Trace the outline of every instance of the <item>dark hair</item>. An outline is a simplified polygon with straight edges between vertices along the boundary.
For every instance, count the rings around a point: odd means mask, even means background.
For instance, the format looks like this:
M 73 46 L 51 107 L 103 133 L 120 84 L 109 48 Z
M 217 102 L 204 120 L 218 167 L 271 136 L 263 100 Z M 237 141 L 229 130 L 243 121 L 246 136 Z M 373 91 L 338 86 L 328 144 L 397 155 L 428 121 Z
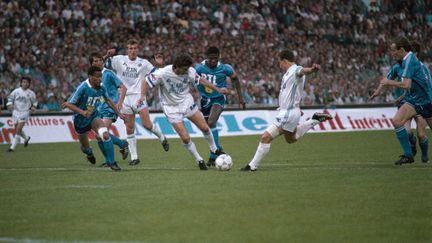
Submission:
M 93 76 L 96 74 L 94 73 L 101 72 L 102 72 L 102 69 L 98 67 L 94 66 L 92 66 L 88 69 L 88 73 L 87 71 L 88 76 Z
M 411 51 L 412 49 L 411 45 L 409 41 L 406 37 L 397 37 L 393 42 L 396 46 L 396 50 L 398 50 L 402 48 L 407 52 Z
M 28 76 L 22 76 L 20 80 L 20 84 L 21 84 L 23 80 L 27 80 L 30 84 L 31 82 L 31 78 Z
M 283 59 L 290 61 L 288 62 L 293 62 L 295 61 L 295 57 L 292 51 L 288 50 L 289 49 L 285 49 L 281 51 L 279 55 L 280 60 L 285 60 Z
M 412 50 L 414 53 L 418 53 L 419 54 L 421 50 L 421 46 L 419 42 L 416 40 L 412 40 L 410 41 Z
M 216 54 L 219 55 L 220 53 L 220 52 L 218 48 L 214 46 L 210 46 L 206 51 L 205 53 L 207 56 L 212 54 Z
M 92 52 L 90 55 L 88 61 L 89 59 L 89 62 L 90 66 L 93 62 L 94 58 L 101 58 L 102 60 L 102 56 L 97 52 Z
M 188 67 L 192 65 L 193 63 L 193 61 L 190 55 L 183 53 L 181 53 L 175 57 L 173 64 L 174 67 L 181 67 L 188 66 Z
M 139 44 L 138 40 L 134 39 L 129 39 L 126 44 L 129 45 L 138 45 Z

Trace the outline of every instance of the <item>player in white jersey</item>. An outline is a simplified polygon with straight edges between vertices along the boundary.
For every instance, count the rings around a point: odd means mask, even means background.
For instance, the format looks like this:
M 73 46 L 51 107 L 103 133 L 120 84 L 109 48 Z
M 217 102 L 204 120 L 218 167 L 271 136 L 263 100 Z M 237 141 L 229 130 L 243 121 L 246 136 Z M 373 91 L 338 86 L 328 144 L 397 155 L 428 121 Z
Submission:
M 200 169 L 204 171 L 208 169 L 203 159 L 198 152 L 195 145 L 191 140 L 182 118 L 187 118 L 197 126 L 201 130 L 209 145 L 211 152 L 219 155 L 221 152 L 216 145 L 212 134 L 202 114 L 199 110 L 190 92 L 190 85 L 196 86 L 198 82 L 215 91 L 223 94 L 227 94 L 227 89 L 217 87 L 197 74 L 196 70 L 192 66 L 193 62 L 191 57 L 186 54 L 179 54 L 175 59 L 173 65 L 169 65 L 154 72 L 148 75 L 145 81 L 143 79 L 140 102 L 144 102 L 148 86 L 152 88 L 159 87 L 159 94 L 164 113 L 180 137 L 185 147 L 196 160 Z
M 321 68 L 318 64 L 313 64 L 312 67 L 306 68 L 295 64 L 295 58 L 293 53 L 288 50 L 282 50 L 279 55 L 279 65 L 281 69 L 285 71 L 282 79 L 279 97 L 279 112 L 276 118 L 276 122 L 268 127 L 261 137 L 261 139 L 255 154 L 251 162 L 241 169 L 244 171 L 256 171 L 260 163 L 270 149 L 270 145 L 272 140 L 281 135 L 284 135 L 285 140 L 289 143 L 294 143 L 314 126 L 321 122 L 332 119 L 332 115 L 321 113 L 315 113 L 312 118 L 301 124 L 299 124 L 301 114 L 300 103 L 303 92 L 306 75 L 316 72 Z
M 147 102 L 137 103 L 140 98 L 141 86 L 141 81 L 144 80 L 145 76 L 157 69 L 148 60 L 138 57 L 138 41 L 134 39 L 130 39 L 127 43 L 127 55 L 119 55 L 113 56 L 116 50 L 108 50 L 107 56 L 112 56 L 110 60 L 113 69 L 122 82 L 123 84 L 120 89 L 120 96 L 118 104 L 118 107 L 125 116 L 125 123 L 127 135 L 127 141 L 129 145 L 129 149 L 131 156 L 131 161 L 129 161 L 129 165 L 137 165 L 140 161 L 137 154 L 135 132 L 135 114 L 138 113 L 140 117 L 143 127 L 150 131 L 158 137 L 165 151 L 169 151 L 169 145 L 167 139 L 162 133 L 159 127 L 151 122 Z M 163 64 L 163 57 L 162 59 L 156 60 L 159 64 Z
M 30 77 L 22 77 L 20 83 L 21 88 L 14 89 L 8 97 L 7 108 L 12 111 L 12 118 L 15 128 L 16 133 L 13 139 L 10 148 L 6 151 L 13 152 L 20 141 L 21 136 L 24 140 L 24 147 L 27 147 L 29 141 L 31 137 L 26 135 L 23 130 L 23 128 L 28 119 L 31 111 L 36 111 L 37 102 L 35 93 L 29 89 L 31 81 Z

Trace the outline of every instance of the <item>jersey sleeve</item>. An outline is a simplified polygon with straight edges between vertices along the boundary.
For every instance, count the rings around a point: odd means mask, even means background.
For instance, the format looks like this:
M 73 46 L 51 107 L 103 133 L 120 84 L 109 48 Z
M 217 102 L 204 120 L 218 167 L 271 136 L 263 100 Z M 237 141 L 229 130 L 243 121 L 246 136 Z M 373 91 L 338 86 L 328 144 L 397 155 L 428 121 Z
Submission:
M 298 76 L 300 76 L 300 74 L 303 69 L 303 67 L 301 66 L 297 66 L 296 71 L 295 69 L 295 74 Z
M 85 85 L 83 84 L 78 87 L 78 88 L 73 94 L 70 98 L 68 102 L 73 104 L 77 104 L 82 96 L 84 92 L 84 89 Z
M 150 87 L 150 88 L 154 88 L 156 86 L 160 84 L 162 77 L 162 71 L 159 69 L 155 71 L 155 72 L 147 74 L 145 80 L 146 78 L 146 81 Z
M 228 64 L 225 64 L 224 67 L 225 72 L 226 76 L 230 77 L 234 74 L 234 70 L 232 66 Z
M 31 100 L 32 106 L 36 107 L 38 103 L 36 97 L 35 93 L 32 91 L 31 94 Z
M 414 55 L 410 55 L 405 62 L 405 64 L 402 75 L 402 78 L 412 79 L 415 73 L 415 69 L 416 61 Z
M 7 102 L 7 106 L 11 105 L 15 102 L 14 101 L 17 90 L 16 92 L 16 89 L 12 91 L 9 95 L 7 99 L 8 100 Z
M 152 73 L 153 73 L 157 70 L 158 70 L 152 63 L 145 59 L 143 59 L 143 64 L 145 68 L 144 71 L 145 69 L 145 75 Z
M 387 75 L 387 79 L 391 80 L 395 80 L 396 77 L 395 66 L 392 66 L 389 71 Z
M 110 79 L 112 82 L 114 86 L 114 87 L 119 88 L 122 82 L 121 81 L 117 76 L 116 74 L 115 74 L 111 71 L 109 71 L 109 75 L 108 73 Z
M 197 85 L 199 84 L 199 81 L 201 77 L 197 72 L 195 68 L 191 67 L 188 70 L 188 74 L 189 80 L 192 84 L 196 86 Z
M 119 69 L 119 67 L 121 60 L 121 56 L 119 55 L 115 56 L 114 56 L 108 59 L 105 65 L 106 65 L 107 68 L 110 69 L 114 70 L 116 73 Z

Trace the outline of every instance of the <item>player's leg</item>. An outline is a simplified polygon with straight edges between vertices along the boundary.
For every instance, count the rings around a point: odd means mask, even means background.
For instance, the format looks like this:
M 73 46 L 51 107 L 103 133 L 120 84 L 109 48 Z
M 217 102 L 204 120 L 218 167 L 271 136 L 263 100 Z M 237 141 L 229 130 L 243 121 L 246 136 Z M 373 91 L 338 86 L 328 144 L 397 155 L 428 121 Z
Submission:
M 160 142 L 163 147 L 164 150 L 167 151 L 169 150 L 169 144 L 166 138 L 162 133 L 159 127 L 151 121 L 149 113 L 148 107 L 144 107 L 139 111 L 139 115 L 143 126 L 144 128 L 150 131 L 159 138 Z
M 428 138 L 426 135 L 426 128 L 427 124 L 425 119 L 421 116 L 418 115 L 414 117 L 414 118 L 416 122 L 416 126 L 417 136 L 419 141 L 419 145 L 421 150 L 421 158 L 422 162 L 426 163 L 429 161 L 428 154 Z
M 103 141 L 103 146 L 105 153 L 104 153 L 107 165 L 113 170 L 116 171 L 122 170 L 121 169 L 117 164 L 115 161 L 114 149 L 113 145 L 112 140 L 108 131 L 108 129 L 100 118 L 97 118 L 93 120 L 91 124 L 93 131 L 95 131 Z
M 91 164 L 95 164 L 96 163 L 96 159 L 90 146 L 87 134 L 87 132 L 82 132 L 84 133 L 78 133 L 78 138 L 80 145 L 80 150 L 85 154 L 87 159 Z
M 138 157 L 137 150 L 137 141 L 135 135 L 135 114 L 128 114 L 124 113 L 124 118 L 125 116 L 124 122 L 126 129 L 127 137 L 126 141 L 127 140 L 129 147 L 129 151 L 131 156 L 131 160 L 129 161 L 129 165 L 135 165 L 139 163 L 140 162 Z
M 285 138 L 288 143 L 292 143 L 297 141 L 297 140 L 308 132 L 308 131 L 321 122 L 322 122 L 333 119 L 333 118 L 330 114 L 322 113 L 315 113 L 312 117 L 312 118 L 297 126 L 295 136 L 293 137 L 287 135 Z
M 121 155 L 122 155 L 122 159 L 125 160 L 129 154 L 128 143 L 126 140 L 123 140 L 116 136 L 111 133 L 109 133 L 114 145 L 116 145 L 119 147 Z M 114 121 L 115 121 L 117 117 L 113 113 L 111 118 L 108 117 L 102 118 L 102 120 L 107 128 L 110 129 L 113 122 Z M 103 142 L 98 136 L 98 144 L 100 148 L 102 144 L 103 146 Z
M 395 132 L 398 139 L 404 152 L 404 154 L 400 156 L 400 159 L 394 162 L 397 165 L 408 163 L 413 163 L 414 161 L 411 146 L 409 140 L 409 136 L 406 129 L 405 130 L 404 124 L 412 117 L 416 115 L 416 111 L 412 105 L 408 103 L 404 103 L 400 108 L 395 115 L 392 121 L 395 128 Z
M 256 171 L 259 166 L 261 162 L 268 153 L 270 150 L 272 140 L 276 138 L 281 134 L 283 133 L 282 129 L 281 129 L 274 124 L 271 124 L 262 135 L 258 146 L 253 158 L 252 159 L 245 167 L 241 168 L 242 171 Z
M 207 170 L 207 167 L 203 159 L 198 152 L 195 145 L 192 140 L 191 140 L 188 132 L 182 120 L 176 119 L 175 119 L 168 117 L 171 123 L 171 124 L 177 133 L 180 137 L 182 141 L 184 148 L 189 151 L 189 152 L 194 158 L 198 164 L 200 170 Z
M 12 142 L 10 148 L 9 147 L 8 152 L 12 152 L 15 151 L 17 144 L 21 143 L 20 142 L 20 135 L 19 135 L 22 131 L 23 128 L 25 124 L 24 122 L 16 122 L 14 126 L 16 132 L 12 140 Z
M 209 127 L 204 118 L 202 114 L 198 109 L 193 109 L 187 116 L 187 118 L 197 126 L 202 132 L 206 140 L 207 141 L 211 152 L 217 155 L 219 155 L 221 152 L 217 147 L 214 140 L 213 135 L 211 132 Z
M 411 146 L 412 153 L 414 158 L 417 152 L 416 143 L 416 138 L 412 130 L 411 126 L 412 118 L 410 118 L 404 125 L 404 126 L 407 131 L 409 137 L 409 141 Z
M 209 126 L 214 139 L 214 141 L 217 147 L 220 151 L 222 151 L 222 147 L 219 142 L 219 134 L 217 126 L 217 122 L 223 110 L 222 106 L 218 104 L 213 104 L 211 107 L 209 114 L 207 118 L 207 122 Z M 216 154 L 211 152 L 210 155 L 207 165 L 210 166 L 214 166 L 216 157 L 218 156 Z

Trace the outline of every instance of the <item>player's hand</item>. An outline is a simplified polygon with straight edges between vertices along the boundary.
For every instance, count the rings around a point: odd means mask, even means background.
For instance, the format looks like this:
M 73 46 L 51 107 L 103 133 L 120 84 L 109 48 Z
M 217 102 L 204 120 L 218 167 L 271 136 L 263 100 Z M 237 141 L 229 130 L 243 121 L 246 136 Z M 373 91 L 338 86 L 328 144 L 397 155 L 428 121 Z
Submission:
M 123 113 L 119 113 L 118 116 L 120 119 L 125 120 L 125 115 Z
M 301 116 L 305 115 L 304 114 L 303 110 L 302 112 L 301 110 Z
M 87 110 L 85 110 L 81 112 L 81 115 L 87 118 L 90 118 L 91 114 L 92 113 Z
M 31 108 L 31 112 L 35 112 L 36 111 L 36 107 L 32 106 Z
M 369 102 L 370 102 L 377 96 L 378 96 L 377 92 L 374 92 L 373 94 L 369 96 L 368 101 Z
M 114 49 L 108 49 L 106 54 L 108 57 L 112 57 L 116 52 L 116 49 L 112 48 Z
M 122 109 L 123 103 L 124 102 L 118 102 L 117 105 L 116 105 L 118 110 L 120 111 Z
M 389 80 L 387 78 L 383 78 L 382 80 L 381 78 L 380 84 L 385 86 L 386 85 L 390 84 L 389 83 Z
M 311 68 L 313 72 L 316 72 L 320 70 L 320 65 L 318 64 L 313 64 Z
M 141 96 L 140 99 L 137 100 L 137 106 L 139 107 L 143 105 L 146 100 L 145 96 Z
M 229 92 L 227 88 L 217 88 L 216 92 L 217 90 L 217 92 L 225 95 L 229 93 Z

